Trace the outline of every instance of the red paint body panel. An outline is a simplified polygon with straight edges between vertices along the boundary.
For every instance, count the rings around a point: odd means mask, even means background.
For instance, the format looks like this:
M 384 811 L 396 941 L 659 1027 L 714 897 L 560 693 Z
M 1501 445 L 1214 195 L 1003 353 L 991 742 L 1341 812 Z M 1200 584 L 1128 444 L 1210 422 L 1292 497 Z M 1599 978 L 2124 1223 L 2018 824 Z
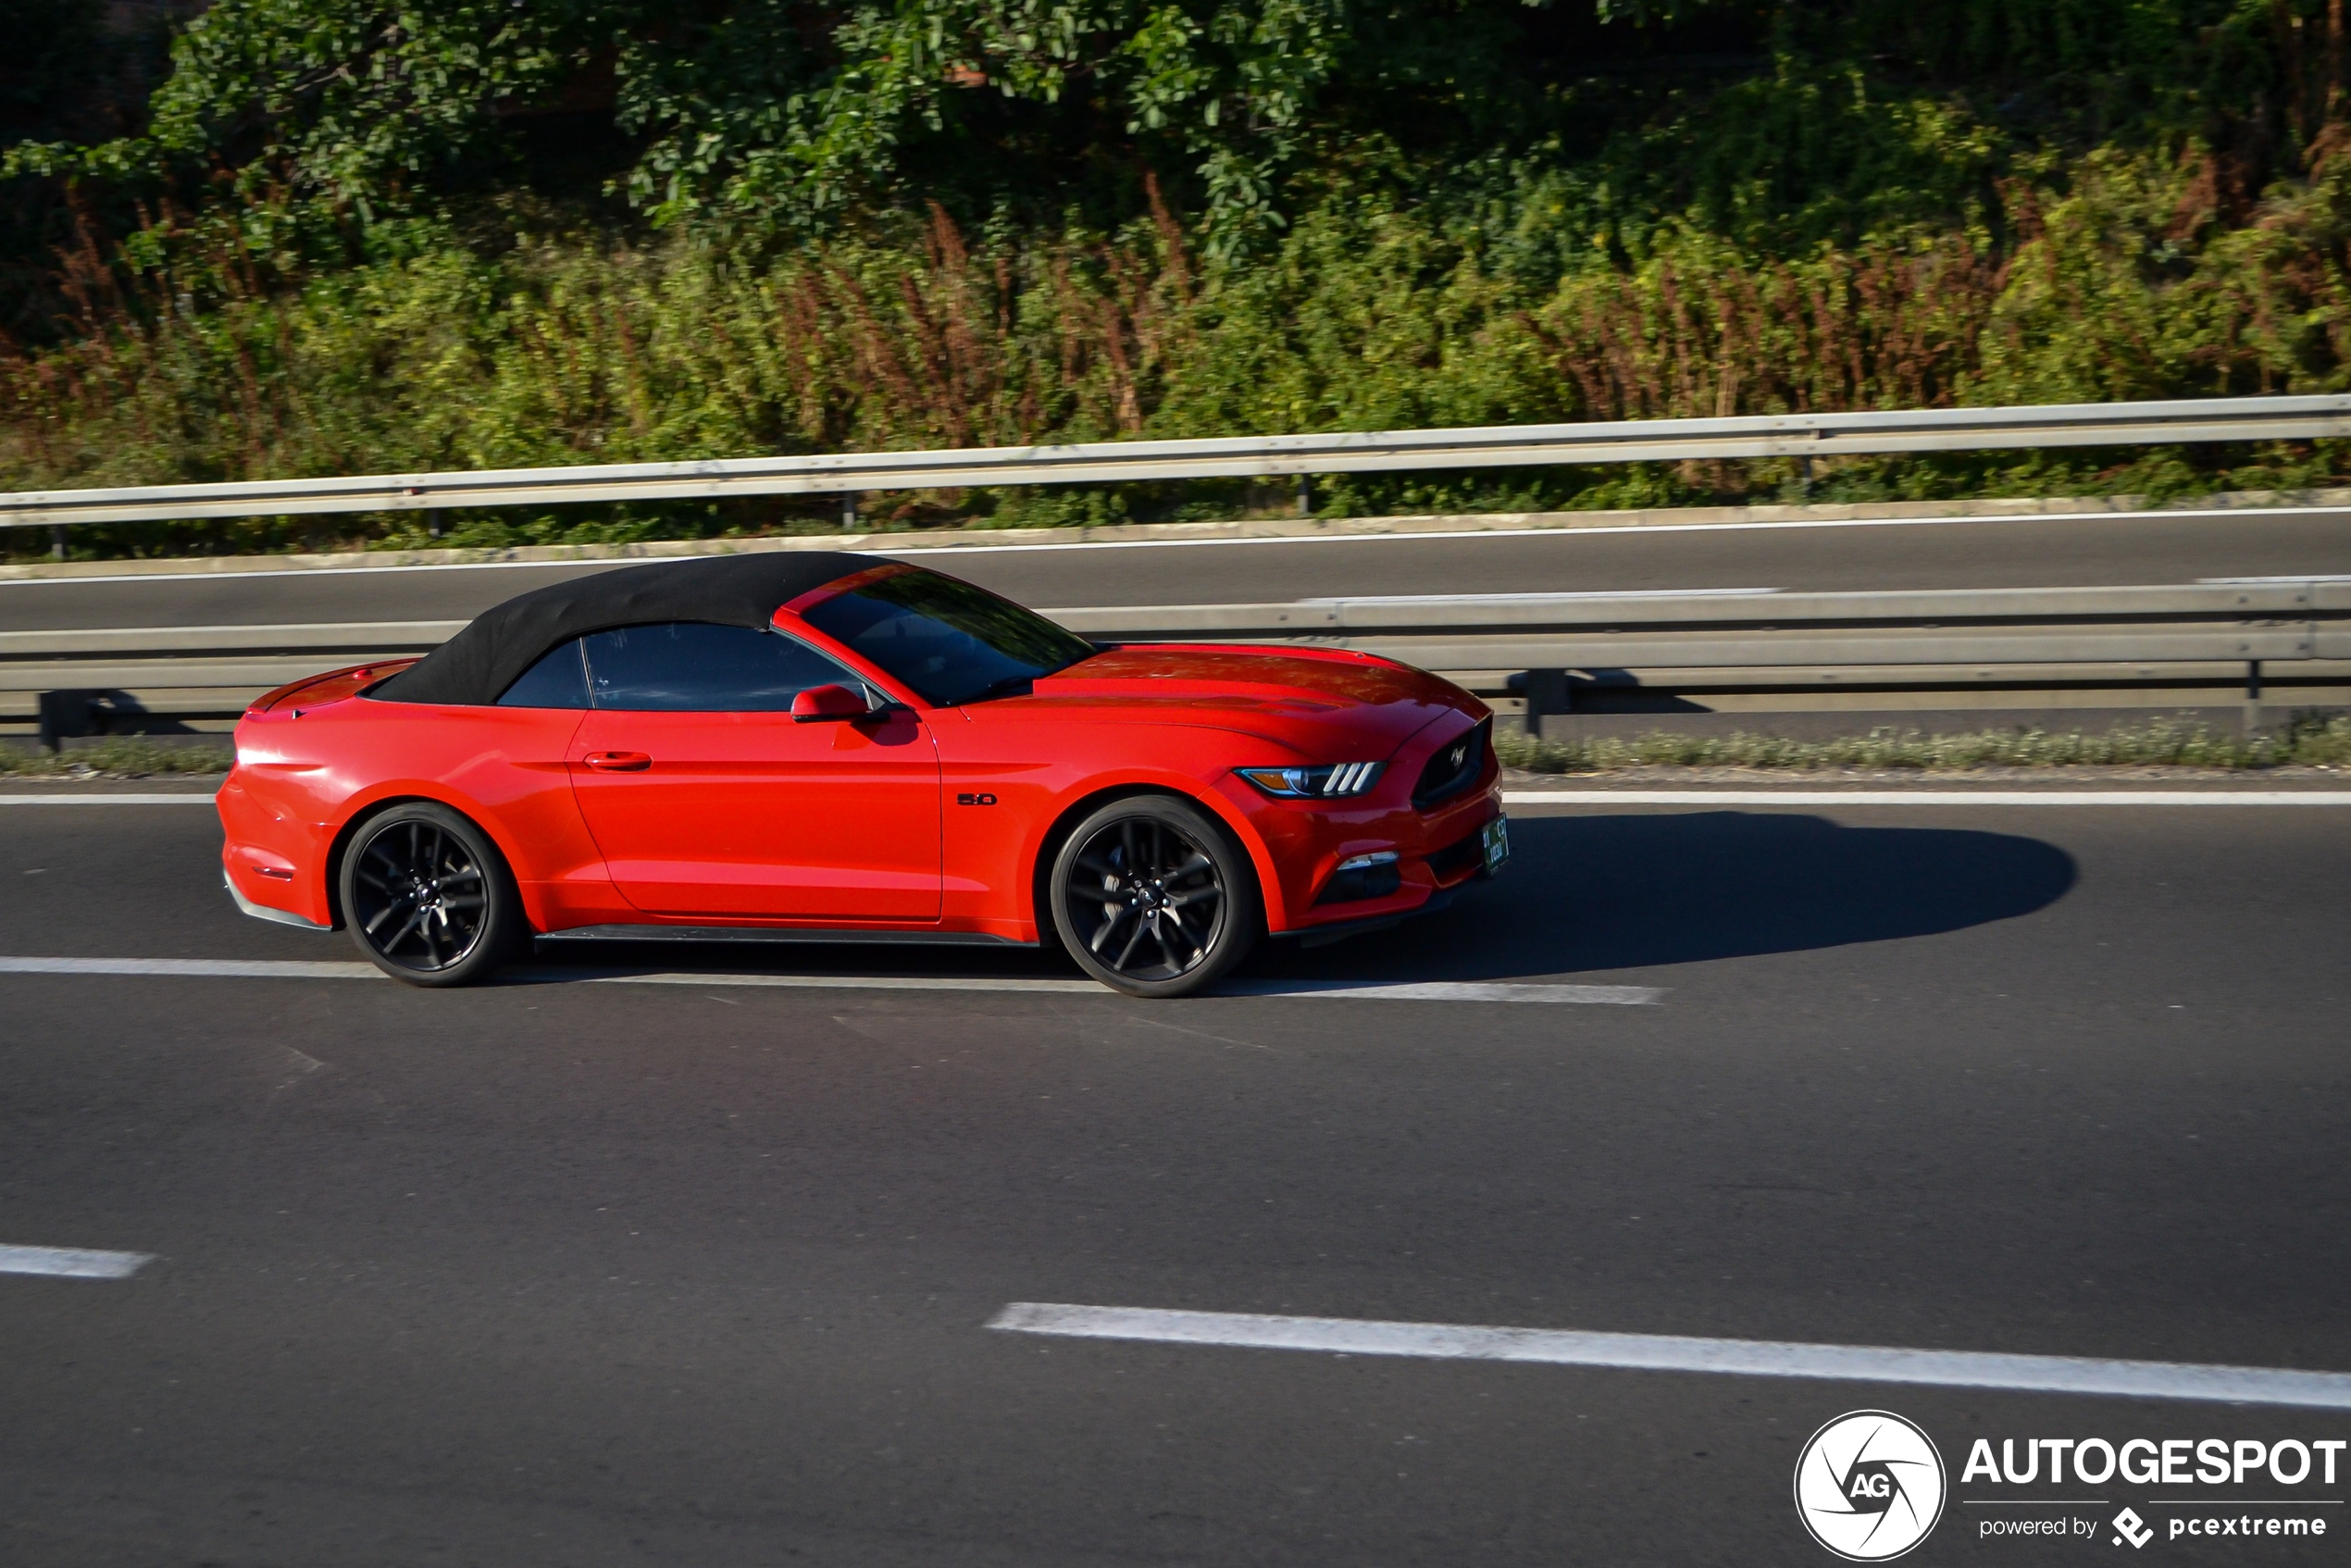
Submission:
M 577 801 L 622 897 L 643 914 L 675 917 L 778 918 L 846 922 L 934 922 L 940 910 L 940 768 L 928 727 L 909 710 L 894 710 L 884 723 L 796 722 L 790 713 L 591 712 L 572 742 L 572 776 Z M 588 765 L 615 752 L 644 756 L 644 765 L 607 771 Z
M 1258 867 L 1270 930 L 1280 934 L 1406 913 L 1477 872 L 1475 858 L 1432 868 L 1429 858 L 1472 839 L 1500 809 L 1494 757 L 1470 789 L 1424 813 L 1411 799 L 1428 759 L 1490 714 L 1449 682 L 1390 661 L 1344 651 L 1170 645 L 1114 648 L 1036 683 L 1031 694 L 931 708 L 786 610 L 777 624 L 829 653 L 906 705 L 879 719 L 795 724 L 788 714 L 698 714 L 438 706 L 370 701 L 365 690 L 404 666 L 390 660 L 292 684 L 255 703 L 237 728 L 238 760 L 220 794 L 225 868 L 247 900 L 322 924 L 332 921 L 331 862 L 342 834 L 373 806 L 404 797 L 440 800 L 485 827 L 516 873 L 531 924 L 542 933 L 591 925 L 668 923 L 951 930 L 1037 940 L 1036 880 L 1056 828 L 1109 794 L 1159 790 L 1187 797 L 1218 815 Z M 1376 760 L 1389 765 L 1367 796 L 1333 802 L 1270 799 L 1235 769 Z M 1315 902 L 1340 860 L 1387 850 L 1398 853 L 1402 885 L 1386 898 Z

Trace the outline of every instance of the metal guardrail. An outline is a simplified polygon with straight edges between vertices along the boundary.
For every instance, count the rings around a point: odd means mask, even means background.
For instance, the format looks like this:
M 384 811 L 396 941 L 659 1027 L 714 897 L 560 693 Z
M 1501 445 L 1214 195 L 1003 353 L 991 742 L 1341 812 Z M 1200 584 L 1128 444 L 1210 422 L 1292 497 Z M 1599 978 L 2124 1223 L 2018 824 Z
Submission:
M 468 472 L 448 472 L 0 494 L 0 527 L 56 527 L 178 519 L 782 494 L 826 494 L 980 486 L 1275 477 L 1371 471 L 2034 448 L 2315 439 L 2351 436 L 2351 394 L 2110 404 L 1767 416 L 816 455 Z
M 2258 696 L 2263 673 L 2351 682 L 2351 579 L 2255 584 L 1868 592 L 1556 593 L 1345 598 L 1283 604 L 1080 608 L 1048 612 L 1074 630 L 1105 640 L 1288 642 L 1378 652 L 1496 692 L 1514 674 L 1533 713 L 1562 711 L 1576 686 L 1797 691 L 1872 686 L 1928 689 L 2231 686 L 2241 675 Z M 230 716 L 265 690 L 337 666 L 427 651 L 457 631 L 463 621 L 408 621 L 0 632 L 0 719 L 41 717 L 44 739 L 142 717 Z

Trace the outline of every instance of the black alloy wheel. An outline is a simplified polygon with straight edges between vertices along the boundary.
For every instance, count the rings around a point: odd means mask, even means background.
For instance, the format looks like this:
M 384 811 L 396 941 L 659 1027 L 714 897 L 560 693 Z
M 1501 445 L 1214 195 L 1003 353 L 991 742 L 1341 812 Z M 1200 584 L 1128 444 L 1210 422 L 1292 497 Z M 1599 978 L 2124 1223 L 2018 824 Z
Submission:
M 479 980 L 500 964 L 515 945 L 521 920 L 519 899 L 501 860 L 481 829 L 454 811 L 425 802 L 392 807 L 361 827 L 345 853 L 341 878 L 342 908 L 355 942 L 373 963 L 394 977 L 422 986 L 457 986 Z
M 1111 803 L 1076 826 L 1057 855 L 1051 877 L 1052 915 L 1062 940 L 1083 969 L 1105 985 L 1141 997 L 1175 997 L 1197 993 L 1213 984 L 1247 953 L 1263 924 L 1254 870 L 1227 833 L 1198 808 L 1171 797 L 1145 796 Z

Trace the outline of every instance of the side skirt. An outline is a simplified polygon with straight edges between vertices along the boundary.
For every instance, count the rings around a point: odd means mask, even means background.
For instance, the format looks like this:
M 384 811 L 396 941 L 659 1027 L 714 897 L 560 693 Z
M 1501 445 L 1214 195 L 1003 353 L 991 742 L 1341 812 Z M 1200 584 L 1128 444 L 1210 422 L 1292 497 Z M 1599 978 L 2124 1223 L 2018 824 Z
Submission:
M 767 943 L 864 944 L 1032 948 L 1039 944 L 976 932 L 813 927 L 704 927 L 641 924 L 609 924 L 564 929 L 537 937 L 538 942 L 600 941 L 757 942 Z

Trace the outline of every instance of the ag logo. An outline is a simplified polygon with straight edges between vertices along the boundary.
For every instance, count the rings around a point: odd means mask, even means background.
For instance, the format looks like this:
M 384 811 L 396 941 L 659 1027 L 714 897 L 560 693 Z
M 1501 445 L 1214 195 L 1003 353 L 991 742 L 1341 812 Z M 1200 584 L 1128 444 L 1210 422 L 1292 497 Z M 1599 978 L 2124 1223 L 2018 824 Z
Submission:
M 1925 1538 L 1938 1521 L 1946 1502 L 1947 1477 L 1938 1451 L 1922 1430 L 1898 1414 L 1862 1410 L 1838 1417 L 1817 1431 L 1803 1448 L 1796 1470 L 1795 1497 L 1798 1515 L 1814 1538 L 1835 1556 L 1857 1562 L 1881 1562 L 1898 1557 Z

